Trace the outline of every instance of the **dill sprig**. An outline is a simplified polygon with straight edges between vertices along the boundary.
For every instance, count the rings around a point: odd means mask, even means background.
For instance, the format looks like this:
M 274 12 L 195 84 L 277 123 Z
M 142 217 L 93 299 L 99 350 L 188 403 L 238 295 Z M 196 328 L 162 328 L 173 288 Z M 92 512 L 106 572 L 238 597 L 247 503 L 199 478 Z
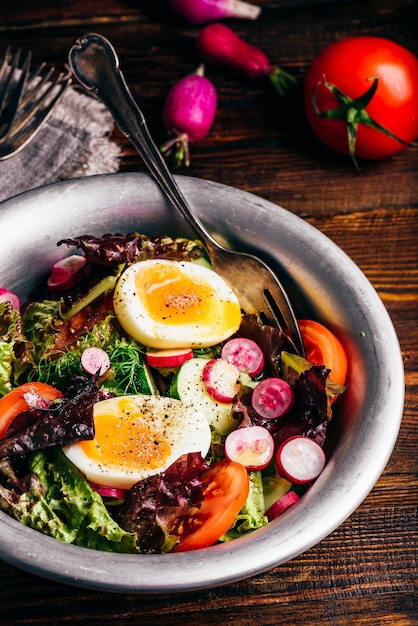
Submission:
M 106 377 L 103 383 L 103 388 L 115 391 L 118 395 L 131 394 L 146 394 L 155 393 L 155 387 L 145 362 L 144 351 L 140 345 L 126 340 L 123 338 L 107 349 L 110 360 L 112 376 Z

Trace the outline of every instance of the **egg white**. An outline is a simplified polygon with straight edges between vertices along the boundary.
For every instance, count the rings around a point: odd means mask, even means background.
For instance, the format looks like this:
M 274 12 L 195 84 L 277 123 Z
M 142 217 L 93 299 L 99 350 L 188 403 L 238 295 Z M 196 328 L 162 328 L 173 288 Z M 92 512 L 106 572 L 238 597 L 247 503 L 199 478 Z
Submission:
M 230 337 L 239 327 L 241 320 L 241 312 L 238 298 L 224 280 L 212 269 L 196 263 L 157 259 L 135 263 L 126 269 L 116 285 L 113 302 L 116 315 L 121 325 L 127 333 L 145 346 L 158 349 L 193 348 L 211 347 Z M 161 287 L 147 282 L 147 276 L 161 271 Z M 165 273 L 178 272 L 178 280 L 168 280 L 164 282 Z M 156 306 L 157 312 L 151 311 L 152 303 L 162 301 L 166 304 Z M 184 283 L 185 291 L 181 291 Z
M 139 481 L 164 471 L 183 454 L 193 452 L 201 452 L 204 457 L 208 453 L 211 441 L 210 427 L 205 417 L 195 408 L 175 399 L 159 396 L 134 395 L 114 397 L 94 404 L 94 420 L 102 416 L 111 421 L 109 432 L 115 442 L 118 420 L 127 418 L 140 428 L 144 426 L 149 428 L 157 440 L 167 443 L 170 448 L 169 453 L 162 464 L 153 468 L 152 458 L 148 462 L 140 461 L 137 466 L 124 467 L 123 458 L 115 457 L 109 460 L 105 458 L 98 461 L 89 457 L 83 448 L 82 441 L 64 447 L 63 451 L 69 459 L 86 477 L 90 482 L 101 485 L 128 489 Z M 95 437 L 93 444 L 100 444 Z M 126 445 L 135 446 L 134 441 Z M 116 462 L 120 467 L 114 467 Z

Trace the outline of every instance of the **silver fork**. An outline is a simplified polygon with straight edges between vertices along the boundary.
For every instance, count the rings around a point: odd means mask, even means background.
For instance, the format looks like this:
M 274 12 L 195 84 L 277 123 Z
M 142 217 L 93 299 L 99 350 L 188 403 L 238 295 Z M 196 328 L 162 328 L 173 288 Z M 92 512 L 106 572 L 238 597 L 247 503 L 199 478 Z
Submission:
M 128 137 L 143 159 L 165 196 L 172 205 L 192 227 L 203 242 L 215 271 L 225 279 L 239 298 L 242 309 L 247 313 L 258 314 L 281 329 L 288 337 L 297 353 L 304 355 L 304 349 L 298 325 L 287 295 L 277 278 L 266 264 L 256 257 L 249 254 L 230 250 L 219 244 L 206 229 L 193 212 L 180 190 L 165 161 L 150 135 L 143 115 L 131 95 L 119 66 L 119 61 L 113 46 L 101 35 L 91 33 L 79 38 L 69 53 L 69 64 L 74 74 L 84 88 L 95 93 L 100 100 L 106 105 L 123 133 Z
M 0 160 L 5 160 L 20 151 L 34 138 L 44 125 L 60 100 L 71 81 L 71 77 L 62 72 L 54 79 L 53 77 L 56 68 L 52 67 L 46 70 L 46 64 L 42 63 L 36 70 L 31 71 L 32 55 L 30 51 L 24 59 L 21 67 L 19 67 L 21 54 L 20 48 L 14 55 L 9 46 L 3 54 L 0 60 Z

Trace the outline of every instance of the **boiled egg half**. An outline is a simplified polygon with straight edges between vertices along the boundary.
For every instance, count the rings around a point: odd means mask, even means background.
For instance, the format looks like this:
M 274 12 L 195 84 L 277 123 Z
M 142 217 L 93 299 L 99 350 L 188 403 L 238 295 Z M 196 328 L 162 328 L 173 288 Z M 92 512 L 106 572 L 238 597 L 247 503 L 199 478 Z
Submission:
M 239 327 L 241 320 L 241 312 L 238 298 L 222 278 L 215 272 L 209 268 L 196 263 L 154 259 L 135 263 L 126 269 L 119 280 L 114 293 L 114 309 L 118 320 L 125 331 L 143 345 L 156 349 L 185 348 L 200 348 L 209 347 L 219 343 L 233 334 Z
M 99 402 L 94 405 L 94 416 L 95 434 L 94 439 L 75 443 L 62 448 L 69 459 L 86 477 L 90 482 L 105 486 L 128 489 L 139 481 L 164 471 L 183 454 L 193 452 L 201 452 L 204 457 L 209 450 L 211 439 L 210 427 L 205 417 L 196 409 L 178 400 L 160 396 L 133 395 L 116 397 Z

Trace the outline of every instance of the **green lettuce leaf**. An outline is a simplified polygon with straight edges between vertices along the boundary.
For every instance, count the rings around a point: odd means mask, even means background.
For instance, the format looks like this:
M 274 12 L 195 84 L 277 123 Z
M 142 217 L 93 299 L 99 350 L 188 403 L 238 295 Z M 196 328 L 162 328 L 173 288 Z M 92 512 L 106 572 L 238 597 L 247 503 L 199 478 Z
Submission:
M 9 302 L 0 302 L 0 396 L 4 395 L 10 391 L 19 384 L 19 380 L 31 366 L 32 356 L 34 347 L 32 343 L 24 337 L 22 330 L 22 321 L 20 313 L 12 308 Z
M 28 340 L 31 341 L 34 347 L 34 358 L 36 362 L 54 346 L 54 335 L 57 329 L 57 320 L 62 321 L 62 308 L 63 304 L 61 300 L 45 300 L 41 302 L 33 302 L 29 304 L 22 318 L 24 333 Z
M 260 471 L 249 471 L 250 488 L 248 496 L 243 508 L 238 515 L 232 527 L 220 537 L 219 541 L 226 542 L 253 531 L 264 526 L 268 523 L 267 517 L 264 515 L 265 509 L 263 490 L 262 475 Z
M 11 380 L 12 372 L 12 364 L 15 358 L 15 356 L 12 343 L 4 342 L 0 342 L 0 396 L 7 394 L 12 388 Z
M 99 494 L 91 488 L 86 479 L 65 456 L 60 448 L 52 448 L 32 454 L 29 462 L 31 474 L 23 480 L 15 478 L 7 465 L 8 461 L 3 461 L 4 467 L 0 468 L 3 477 L 7 476 L 7 487 L 0 484 L 0 508 L 25 525 L 45 534 L 67 543 L 73 543 L 84 547 L 112 552 L 131 553 L 138 552 L 135 533 L 129 533 L 123 530 L 109 514 Z
M 73 543 L 85 547 L 108 551 L 134 553 L 138 551 L 136 544 L 136 535 L 123 530 L 109 514 L 99 494 L 91 488 L 86 479 L 65 456 L 60 448 L 52 448 L 48 450 L 36 453 L 31 457 L 30 468 L 48 488 L 45 499 L 52 510 L 74 533 Z

